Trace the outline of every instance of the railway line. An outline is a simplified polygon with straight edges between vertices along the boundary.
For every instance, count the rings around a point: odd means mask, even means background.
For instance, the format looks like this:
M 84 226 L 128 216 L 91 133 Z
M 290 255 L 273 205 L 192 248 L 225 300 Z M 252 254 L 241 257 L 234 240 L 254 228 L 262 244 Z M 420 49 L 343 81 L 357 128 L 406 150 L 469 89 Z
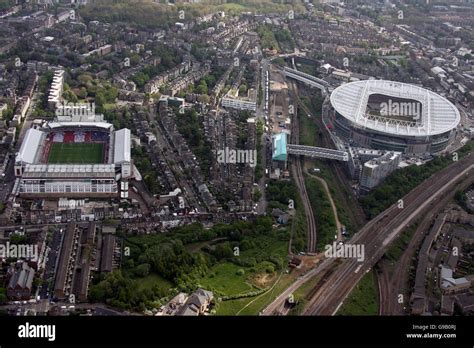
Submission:
M 301 162 L 301 158 L 299 156 L 294 158 L 291 162 L 292 174 L 295 179 L 296 184 L 302 200 L 306 217 L 308 230 L 307 243 L 307 253 L 315 253 L 316 249 L 317 237 L 316 224 L 310 200 L 309 199 L 306 188 L 304 178 Z M 291 138 L 293 144 L 299 144 L 299 128 L 298 113 L 296 109 L 292 117 L 292 129 Z M 293 95 L 295 98 L 297 95 L 297 88 L 295 84 L 291 83 Z
M 440 195 L 460 181 L 473 180 L 472 173 L 474 166 L 474 156 L 468 155 L 463 159 L 454 163 L 429 179 L 403 197 L 404 208 L 400 209 L 395 204 L 375 218 L 364 227 L 351 239 L 350 244 L 365 244 L 365 260 L 362 264 L 353 259 L 344 259 L 325 284 L 321 285 L 317 293 L 309 303 L 303 313 L 312 315 L 333 315 L 354 287 L 366 272 L 370 270 L 385 252 L 386 249 L 402 230 L 406 227 L 421 213 L 432 206 L 438 197 Z
M 358 203 L 353 193 L 348 179 L 344 173 L 344 164 L 342 164 L 337 161 L 327 161 L 327 165 L 330 167 L 337 178 L 337 182 L 346 187 L 345 188 L 346 192 L 349 192 L 350 197 L 341 197 L 342 192 L 336 190 L 339 195 L 339 199 L 341 202 L 345 198 L 355 202 L 345 209 L 348 214 L 352 215 L 352 219 L 358 226 L 362 226 L 366 223 L 364 211 Z M 335 145 L 323 122 L 321 117 L 317 117 L 313 114 L 317 127 L 322 130 L 321 132 L 321 142 L 320 146 L 330 149 L 335 148 Z M 298 94 L 296 94 L 297 104 L 307 115 L 313 115 L 310 109 L 303 103 Z
M 429 212 L 423 216 L 419 223 L 404 252 L 396 264 L 392 274 L 389 274 L 384 268 L 379 284 L 381 291 L 384 295 L 380 299 L 380 313 L 383 315 L 401 315 L 405 314 L 405 303 L 400 304 L 398 301 L 398 294 L 405 294 L 405 286 L 408 281 L 408 277 L 407 270 L 409 270 L 412 259 L 415 255 L 425 236 L 425 232 L 429 231 L 431 225 L 436 217 L 443 208 L 447 206 L 455 194 L 455 189 L 444 195 L 437 201 L 433 205 Z

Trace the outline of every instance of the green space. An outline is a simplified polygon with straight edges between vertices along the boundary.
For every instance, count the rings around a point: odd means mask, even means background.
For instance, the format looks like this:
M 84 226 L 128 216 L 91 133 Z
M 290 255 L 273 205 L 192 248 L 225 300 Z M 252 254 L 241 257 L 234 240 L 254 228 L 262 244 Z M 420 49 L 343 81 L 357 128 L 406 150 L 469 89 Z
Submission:
M 296 304 L 290 311 L 287 315 L 296 316 L 301 315 L 304 309 L 308 302 L 314 294 L 315 289 L 317 289 L 321 281 L 324 276 L 324 273 L 317 276 L 314 276 L 301 285 L 293 294 Z
M 53 164 L 93 164 L 102 163 L 103 159 L 103 144 L 99 143 L 52 143 L 48 158 L 48 163 Z
M 325 160 L 307 160 L 305 162 L 305 169 L 311 173 L 325 180 L 328 185 L 331 195 L 332 196 L 338 212 L 338 217 L 341 223 L 346 226 L 347 230 L 350 234 L 358 229 L 357 216 L 356 218 L 357 211 L 353 206 L 359 204 L 357 200 L 345 185 L 341 185 L 335 172 L 335 164 Z M 322 132 L 318 127 L 316 118 L 320 118 L 321 113 L 322 101 L 320 93 L 309 96 L 302 96 L 301 100 L 314 116 L 310 118 L 300 107 L 298 110 L 299 118 L 300 140 L 300 144 L 311 146 L 324 146 L 322 138 L 323 136 Z M 330 233 L 322 240 L 329 240 Z M 318 168 L 319 172 L 312 172 L 313 168 Z M 318 230 L 318 241 L 320 234 Z
M 337 315 L 379 315 L 379 295 L 376 280 L 376 276 L 374 271 L 367 272 L 352 291 L 337 313 Z
M 131 24 L 140 28 L 154 29 L 159 28 L 166 29 L 173 25 L 175 22 L 180 20 L 178 10 L 184 10 L 186 19 L 194 18 L 199 15 L 220 11 L 225 11 L 227 15 L 236 15 L 246 11 L 265 13 L 287 12 L 291 9 L 297 12 L 302 12 L 304 8 L 303 4 L 298 2 L 282 3 L 270 0 L 240 0 L 236 2 L 227 3 L 221 0 L 204 0 L 197 3 L 177 3 L 170 7 L 165 0 L 159 0 L 155 1 L 147 0 L 139 0 L 130 2 L 125 0 L 101 0 L 92 2 L 80 9 L 80 15 L 88 22 L 94 20 L 98 20 L 102 22 L 115 23 L 121 22 Z
M 204 134 L 204 130 L 202 125 L 201 116 L 194 110 L 187 110 L 181 115 L 179 108 L 175 108 L 175 113 L 177 117 L 175 119 L 178 130 L 186 140 L 188 145 L 199 161 L 201 172 L 206 178 L 209 177 L 209 171 L 211 167 L 213 153 L 212 152 L 210 144 Z
M 162 191 L 162 187 L 157 178 L 159 174 L 157 168 L 152 166 L 152 164 L 144 146 L 133 146 L 131 152 L 134 163 L 140 172 L 143 178 L 143 180 L 148 190 L 153 194 L 157 194 Z
M 260 25 L 256 30 L 259 35 L 262 49 L 275 49 L 279 51 L 280 49 L 279 45 L 274 33 L 269 25 Z
M 399 260 L 405 251 L 416 230 L 418 226 L 418 221 L 402 231 L 402 232 L 390 246 L 383 256 L 384 259 L 387 259 L 390 263 L 392 265 Z
M 169 291 L 172 287 L 173 284 L 171 282 L 156 274 L 148 274 L 148 275 L 142 278 L 135 278 L 138 283 L 138 288 L 139 290 L 148 289 L 153 289 L 154 287 L 158 287 L 166 291 Z
M 219 302 L 216 313 L 218 315 L 256 315 L 268 305 L 293 282 L 295 277 L 284 272 L 279 274 L 277 278 L 271 287 L 261 292 L 262 293 L 252 297 L 247 297 Z
M 317 139 L 318 133 L 317 127 L 315 123 L 314 119 L 310 118 L 300 107 L 298 110 L 299 116 L 300 128 L 299 141 L 301 145 L 314 146 L 320 146 Z
M 11 0 L 0 0 L 0 10 L 6 10 L 10 8 L 14 5 L 14 2 Z
M 332 243 L 337 232 L 337 229 L 334 215 L 329 198 L 323 186 L 319 180 L 306 176 L 305 183 L 308 195 L 312 208 L 316 224 L 317 238 L 316 250 L 320 251 L 324 250 L 324 246 Z
M 90 300 L 94 302 L 100 301 L 115 307 L 137 311 L 155 308 L 167 302 L 179 291 L 190 292 L 202 287 L 213 292 L 216 298 L 215 314 L 230 314 L 241 309 L 240 303 L 246 304 L 256 299 L 245 311 L 248 314 L 256 314 L 266 302 L 260 302 L 266 300 L 271 301 L 273 294 L 266 294 L 286 268 L 289 232 L 286 228 L 274 228 L 272 219 L 268 217 L 261 217 L 251 222 L 240 221 L 227 225 L 219 224 L 207 229 L 198 223 L 176 228 L 166 234 L 136 235 L 127 234 L 119 229 L 118 233 L 123 240 L 123 245 L 129 252 L 129 256 L 124 256 L 121 271 L 113 272 L 104 277 L 100 276 L 94 277 L 90 292 Z M 265 293 L 268 297 L 260 299 Z
M 295 213 L 291 221 L 292 248 L 292 252 L 296 253 L 306 250 L 307 238 L 307 222 L 301 199 L 297 191 L 297 189 L 293 181 L 284 181 L 270 180 L 267 185 L 266 192 L 266 198 L 268 202 L 267 210 L 267 214 L 270 214 L 273 208 L 278 208 L 284 211 L 288 211 L 289 199 L 293 200 L 294 203 Z
M 213 289 L 217 292 L 229 296 L 241 294 L 252 290 L 253 286 L 247 281 L 248 276 L 243 268 L 233 263 L 227 262 L 219 263 L 212 267 L 208 276 L 202 278 L 199 285 L 207 289 Z
M 274 30 L 276 40 L 277 40 L 280 47 L 283 51 L 289 53 L 293 52 L 295 47 L 295 43 L 291 33 L 288 29 L 283 29 L 279 28 L 276 30 Z

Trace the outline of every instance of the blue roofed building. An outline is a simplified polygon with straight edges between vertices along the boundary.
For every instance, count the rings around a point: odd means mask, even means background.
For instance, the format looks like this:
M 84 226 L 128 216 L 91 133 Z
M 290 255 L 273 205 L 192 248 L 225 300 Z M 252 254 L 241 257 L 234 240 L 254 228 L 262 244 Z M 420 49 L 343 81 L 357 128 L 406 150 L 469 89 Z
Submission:
M 277 134 L 273 135 L 272 140 L 273 149 L 272 158 L 275 161 L 286 161 L 287 159 L 287 134 L 282 132 Z

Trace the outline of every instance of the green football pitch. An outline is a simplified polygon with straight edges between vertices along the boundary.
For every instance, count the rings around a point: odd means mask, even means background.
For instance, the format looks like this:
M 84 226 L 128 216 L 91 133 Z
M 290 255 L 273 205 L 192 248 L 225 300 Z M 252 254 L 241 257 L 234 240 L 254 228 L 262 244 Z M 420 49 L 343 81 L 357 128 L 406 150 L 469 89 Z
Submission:
M 103 157 L 103 144 L 97 143 L 53 143 L 49 152 L 48 163 L 53 164 L 93 164 L 102 163 Z

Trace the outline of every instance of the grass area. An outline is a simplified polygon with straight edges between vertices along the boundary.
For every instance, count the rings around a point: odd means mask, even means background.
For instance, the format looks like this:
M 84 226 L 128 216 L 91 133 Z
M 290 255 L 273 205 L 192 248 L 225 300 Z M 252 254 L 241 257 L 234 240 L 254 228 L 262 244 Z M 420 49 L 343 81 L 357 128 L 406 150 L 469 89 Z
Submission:
M 306 218 L 301 198 L 297 192 L 296 184 L 292 181 L 282 181 L 270 180 L 266 189 L 266 197 L 269 203 L 267 209 L 267 214 L 270 214 L 273 208 L 278 208 L 287 211 L 288 209 L 288 204 L 290 199 L 294 200 L 294 205 L 296 212 L 291 222 L 292 246 L 292 251 L 296 253 L 306 250 L 307 238 L 307 225 Z
M 219 315 L 237 315 L 238 312 L 241 315 L 256 315 L 268 305 L 294 281 L 294 277 L 290 274 L 283 274 L 274 287 L 269 291 L 259 295 L 252 297 L 238 299 L 219 302 L 216 314 Z M 247 305 L 246 309 L 242 309 Z
M 316 75 L 316 67 L 314 64 L 298 63 L 297 64 L 297 69 L 302 72 L 312 75 Z
M 173 284 L 169 281 L 158 275 L 153 273 L 152 273 L 147 276 L 142 278 L 137 278 L 136 281 L 137 279 L 139 285 L 139 289 L 151 289 L 155 286 L 156 286 L 166 291 L 169 291 L 173 286 Z
M 311 118 L 299 108 L 300 133 L 299 135 L 300 137 L 299 141 L 301 145 L 314 146 L 320 146 L 317 142 L 317 138 L 316 136 L 318 133 L 317 127 L 313 119 Z
M 317 244 L 316 248 L 320 251 L 323 250 L 325 245 L 330 244 L 334 241 L 334 236 L 336 235 L 337 231 L 334 214 L 330 202 L 329 198 L 322 184 L 316 179 L 310 177 L 306 177 L 305 182 L 306 187 L 313 211 L 316 223 L 317 239 Z
M 418 223 L 414 223 L 404 230 L 399 236 L 391 245 L 384 255 L 384 258 L 388 259 L 392 263 L 398 261 L 405 251 L 416 230 L 418 226 Z
M 372 270 L 364 275 L 360 282 L 358 284 L 353 290 L 340 309 L 337 313 L 337 315 L 378 315 L 379 311 L 379 295 L 376 280 L 375 272 Z
M 290 310 L 289 315 L 295 316 L 300 315 L 304 312 L 303 311 L 311 296 L 311 293 L 321 280 L 322 275 L 318 275 L 313 277 L 307 281 L 296 290 L 293 294 L 296 301 L 296 306 Z
M 241 251 L 239 256 L 235 256 L 236 260 L 220 262 L 214 265 L 206 275 L 199 280 L 199 286 L 203 287 L 214 292 L 217 298 L 223 298 L 216 306 L 216 315 L 235 315 L 248 304 L 252 303 L 239 314 L 246 315 L 256 315 L 289 284 L 281 284 L 279 280 L 273 291 L 265 292 L 270 289 L 280 277 L 282 270 L 286 268 L 288 244 L 288 232 L 283 228 L 276 236 L 263 235 L 252 239 L 253 247 Z M 280 267 L 275 267 L 275 262 L 279 263 Z M 225 299 L 230 296 L 237 298 Z M 268 262 L 269 258 L 274 261 Z
M 103 144 L 99 143 L 53 143 L 51 147 L 48 159 L 48 163 L 53 164 L 59 163 L 64 164 L 92 164 L 101 163 L 103 159 Z
M 361 226 L 356 215 L 358 210 L 354 208 L 354 205 L 359 205 L 359 203 L 347 186 L 341 184 L 338 180 L 333 166 L 327 160 L 313 160 L 305 159 L 305 166 L 310 172 L 313 168 L 317 168 L 321 171 L 317 175 L 326 181 L 336 206 L 340 222 L 345 225 L 349 234 L 355 233 Z M 311 97 L 302 96 L 301 100 L 309 109 L 314 116 L 310 117 L 300 109 L 299 117 L 300 127 L 300 144 L 311 146 L 323 146 L 323 135 L 322 130 L 318 127 L 317 122 L 321 115 L 321 106 L 322 100 L 319 93 Z
M 295 254 L 301 251 L 306 251 L 307 247 L 307 233 L 308 229 L 305 212 L 303 206 L 300 196 L 297 196 L 295 203 L 296 211 L 295 215 L 292 221 L 292 250 Z
M 333 168 L 324 160 L 314 160 L 310 161 L 306 161 L 305 166 L 307 168 L 308 172 L 318 176 L 325 180 L 335 204 L 341 224 L 345 225 L 350 236 L 363 226 L 358 226 L 357 222 L 354 216 L 357 211 L 354 207 L 355 205 L 359 205 L 359 203 L 353 194 L 348 190 L 347 186 L 341 184 L 334 172 Z M 321 171 L 315 174 L 310 171 L 315 168 L 317 168 Z
M 247 281 L 248 275 L 244 268 L 235 264 L 228 262 L 220 263 L 212 267 L 207 277 L 200 280 L 200 285 L 206 289 L 211 289 L 219 294 L 228 296 L 241 294 L 253 290 L 253 286 Z M 239 269 L 244 269 L 244 274 L 238 274 Z
M 283 267 L 286 265 L 286 258 L 288 245 L 287 236 L 283 239 L 283 231 L 279 237 L 262 235 L 251 239 L 251 247 L 247 249 L 241 250 L 238 256 L 234 256 L 235 260 L 219 262 L 212 267 L 205 277 L 200 279 L 200 286 L 215 291 L 217 296 L 232 296 L 244 294 L 249 292 L 268 287 L 264 282 L 260 283 L 255 280 L 258 276 L 265 276 L 268 278 L 274 278 L 275 272 L 275 265 L 268 261 L 269 256 Z

